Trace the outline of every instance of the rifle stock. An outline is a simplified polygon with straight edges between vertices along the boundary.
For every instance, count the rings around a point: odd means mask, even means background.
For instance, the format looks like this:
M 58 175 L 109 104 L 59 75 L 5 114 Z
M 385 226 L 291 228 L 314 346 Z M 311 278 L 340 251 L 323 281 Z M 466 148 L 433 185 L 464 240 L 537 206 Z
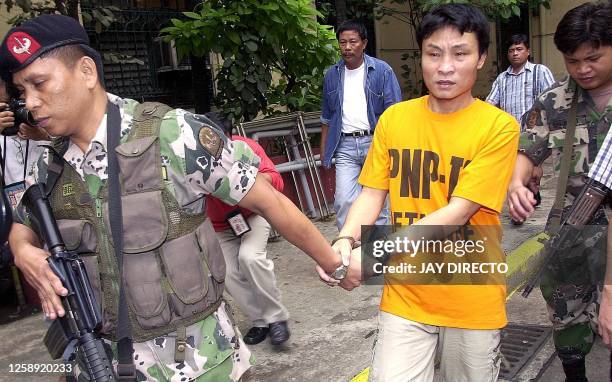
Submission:
M 546 243 L 544 249 L 543 261 L 532 278 L 530 279 L 522 293 L 523 297 L 527 298 L 531 292 L 540 281 L 545 269 L 551 261 L 561 249 L 570 248 L 574 243 L 580 232 L 592 218 L 599 207 L 604 201 L 609 190 L 605 186 L 598 182 L 590 179 L 583 187 L 579 195 L 574 202 L 568 215 L 562 222 L 557 233 L 552 236 Z

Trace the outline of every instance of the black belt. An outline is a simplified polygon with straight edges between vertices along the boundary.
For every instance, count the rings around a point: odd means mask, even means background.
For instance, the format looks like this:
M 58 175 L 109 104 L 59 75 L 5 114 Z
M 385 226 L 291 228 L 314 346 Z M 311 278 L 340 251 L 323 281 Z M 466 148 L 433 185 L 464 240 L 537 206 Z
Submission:
M 344 133 L 344 131 L 341 135 L 343 136 L 352 137 L 358 137 L 369 136 L 373 134 L 370 130 L 359 130 L 361 131 L 356 131 L 348 133 Z

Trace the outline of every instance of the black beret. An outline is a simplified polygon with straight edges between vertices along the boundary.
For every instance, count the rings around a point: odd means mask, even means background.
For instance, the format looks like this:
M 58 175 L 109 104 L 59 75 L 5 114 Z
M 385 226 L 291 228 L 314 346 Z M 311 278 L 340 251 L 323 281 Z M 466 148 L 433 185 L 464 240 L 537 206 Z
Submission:
M 42 54 L 59 47 L 69 45 L 78 45 L 90 56 L 95 60 L 101 75 L 101 56 L 89 44 L 89 38 L 83 27 L 73 18 L 66 16 L 54 14 L 45 14 L 27 21 L 17 27 L 12 28 L 5 37 L 0 48 L 0 74 L 5 78 L 29 65 Z

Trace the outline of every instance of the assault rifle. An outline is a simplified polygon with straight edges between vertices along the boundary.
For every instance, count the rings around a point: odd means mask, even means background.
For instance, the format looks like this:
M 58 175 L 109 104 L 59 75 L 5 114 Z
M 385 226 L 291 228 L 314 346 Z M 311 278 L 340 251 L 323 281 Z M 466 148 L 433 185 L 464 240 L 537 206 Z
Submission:
M 47 259 L 50 267 L 68 291 L 67 295 L 60 298 L 66 314 L 54 320 L 51 326 L 45 335 L 44 342 L 53 359 L 60 358 L 70 343 L 75 341 L 78 351 L 82 354 L 86 369 L 92 381 L 107 382 L 112 382 L 116 381 L 111 363 L 104 348 L 104 344 L 98 333 L 102 325 L 102 316 L 83 262 L 75 253 L 67 251 L 55 220 L 46 195 L 44 182 L 29 187 L 24 196 L 25 202 L 35 219 L 38 228 L 51 254 Z
M 589 222 L 605 199 L 607 194 L 610 190 L 605 186 L 597 181 L 590 179 L 583 187 L 579 195 L 574 202 L 570 211 L 566 218 L 563 220 L 557 233 L 552 236 L 545 244 L 544 250 L 543 261 L 537 271 L 527 284 L 521 295 L 526 298 L 540 281 L 544 271 L 550 262 L 556 255 L 558 251 L 570 248 L 576 240 L 584 226 Z

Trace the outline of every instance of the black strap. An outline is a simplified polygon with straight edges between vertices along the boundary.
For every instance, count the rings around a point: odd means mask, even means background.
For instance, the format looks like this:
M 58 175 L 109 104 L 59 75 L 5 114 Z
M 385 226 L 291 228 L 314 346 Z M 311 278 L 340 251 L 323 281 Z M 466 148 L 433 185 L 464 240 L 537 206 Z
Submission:
M 539 94 L 537 80 L 538 82 L 538 64 L 535 64 L 533 69 L 532 88 L 532 99 L 534 103 L 536 99 Z
M 109 208 L 110 223 L 119 272 L 120 283 L 118 311 L 117 334 L 118 342 L 117 346 L 118 354 L 118 361 L 117 372 L 119 380 L 132 381 L 136 381 L 135 367 L 133 360 L 133 348 L 132 343 L 131 328 L 128 315 L 128 309 L 125 296 L 125 291 L 122 273 L 123 228 L 122 221 L 121 193 L 119 179 L 119 169 L 117 157 L 115 149 L 120 143 L 121 120 L 119 107 L 111 102 L 108 102 L 107 109 L 108 164 Z

